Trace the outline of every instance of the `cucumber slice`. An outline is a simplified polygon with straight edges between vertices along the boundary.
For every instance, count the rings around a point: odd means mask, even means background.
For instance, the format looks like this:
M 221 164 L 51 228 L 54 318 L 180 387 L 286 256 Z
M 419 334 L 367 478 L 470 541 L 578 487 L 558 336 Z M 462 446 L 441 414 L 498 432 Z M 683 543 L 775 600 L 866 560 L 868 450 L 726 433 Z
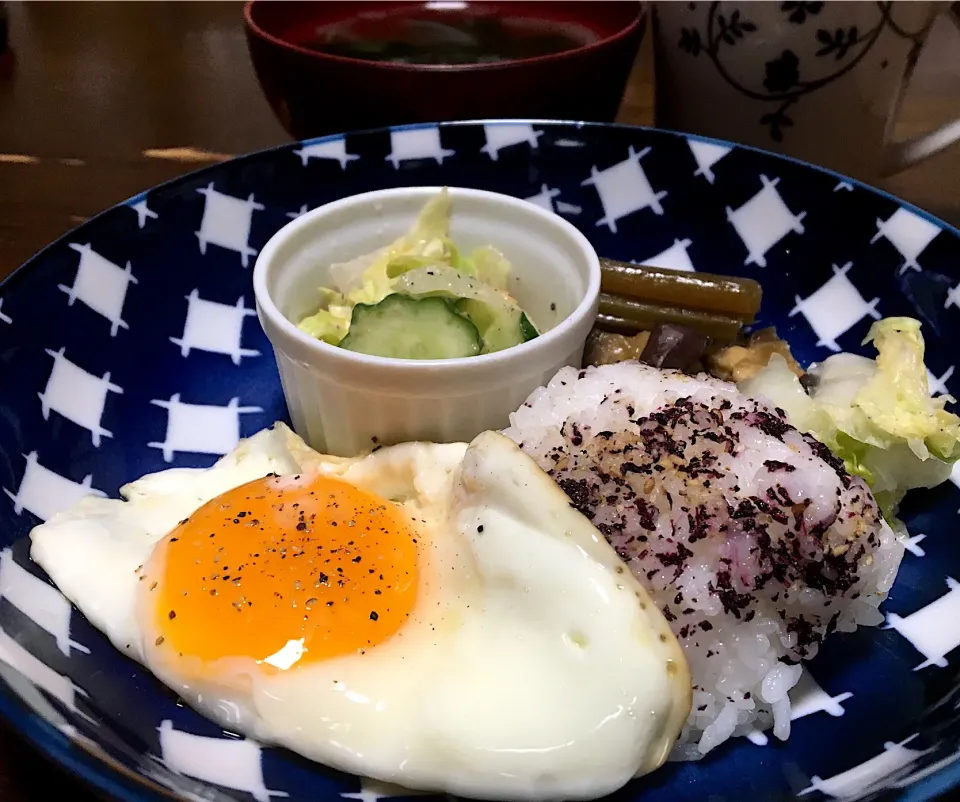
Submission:
M 476 325 L 456 310 L 450 301 L 437 297 L 418 299 L 392 293 L 375 305 L 358 304 L 354 307 L 349 332 L 339 343 L 339 347 L 356 352 L 388 358 L 413 359 L 445 359 L 475 356 L 481 352 L 481 339 Z
M 539 332 L 527 316 L 526 313 L 521 313 L 520 325 L 521 335 L 524 342 L 531 340 L 539 336 Z
M 536 337 L 539 333 L 527 317 L 519 308 L 505 304 L 494 307 L 484 302 L 464 297 L 455 303 L 456 310 L 469 319 L 476 327 L 480 334 L 482 341 L 481 353 L 492 353 L 520 344 Z
M 512 298 L 475 278 L 465 276 L 452 268 L 437 266 L 415 268 L 400 275 L 393 283 L 395 291 L 417 297 L 444 297 L 456 302 L 456 309 L 474 323 L 481 335 L 483 341 L 482 354 L 490 353 L 506 349 L 538 336 L 537 330 Z

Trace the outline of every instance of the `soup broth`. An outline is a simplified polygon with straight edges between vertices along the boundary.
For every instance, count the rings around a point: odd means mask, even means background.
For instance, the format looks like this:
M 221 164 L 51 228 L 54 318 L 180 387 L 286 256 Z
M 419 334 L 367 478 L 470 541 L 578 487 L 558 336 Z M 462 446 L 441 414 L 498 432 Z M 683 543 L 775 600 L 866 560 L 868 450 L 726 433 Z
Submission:
M 508 11 L 499 13 L 464 3 L 431 3 L 423 5 L 411 3 L 409 9 L 360 13 L 347 19 L 319 27 L 297 44 L 331 55 L 379 62 L 436 65 L 454 65 L 492 63 L 550 55 L 584 46 L 599 39 L 594 32 L 578 24 L 544 19 L 510 17 Z

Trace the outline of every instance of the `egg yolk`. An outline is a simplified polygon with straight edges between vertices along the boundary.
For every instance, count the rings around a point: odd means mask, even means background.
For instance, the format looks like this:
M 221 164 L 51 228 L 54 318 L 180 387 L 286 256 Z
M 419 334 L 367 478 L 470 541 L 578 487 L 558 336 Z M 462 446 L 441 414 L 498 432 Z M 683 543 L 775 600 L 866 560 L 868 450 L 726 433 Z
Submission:
M 158 544 L 155 558 L 142 574 L 143 590 L 151 594 L 160 634 L 156 644 L 207 661 L 228 657 L 248 657 L 283 669 L 371 648 L 398 632 L 410 614 L 417 596 L 417 532 L 400 506 L 334 478 L 268 476 L 233 489 L 206 503 Z

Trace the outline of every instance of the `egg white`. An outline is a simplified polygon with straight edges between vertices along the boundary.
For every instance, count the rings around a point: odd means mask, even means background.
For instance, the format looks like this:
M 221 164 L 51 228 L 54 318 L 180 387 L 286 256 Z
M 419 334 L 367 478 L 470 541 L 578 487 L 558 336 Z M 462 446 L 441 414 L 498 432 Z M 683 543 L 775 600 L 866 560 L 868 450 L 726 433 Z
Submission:
M 247 440 L 209 469 L 172 469 L 145 477 L 120 489 L 125 501 L 89 497 L 32 531 L 32 555 L 69 599 L 126 654 L 144 664 L 188 702 L 224 726 L 339 769 L 414 788 L 488 799 L 587 799 L 613 792 L 634 776 L 656 769 L 667 756 L 689 711 L 691 691 L 686 661 L 664 618 L 603 538 L 544 473 L 507 438 L 488 431 L 468 444 L 404 444 L 355 459 L 325 457 L 313 451 L 281 423 Z M 326 473 L 404 505 L 424 535 L 418 555 L 420 582 L 413 615 L 393 637 L 367 651 L 303 665 L 296 670 L 263 672 L 251 660 L 238 659 L 211 675 L 184 677 L 157 642 L 155 617 L 144 603 L 136 570 L 149 559 L 156 543 L 199 507 L 227 490 L 270 473 L 290 476 L 308 472 Z

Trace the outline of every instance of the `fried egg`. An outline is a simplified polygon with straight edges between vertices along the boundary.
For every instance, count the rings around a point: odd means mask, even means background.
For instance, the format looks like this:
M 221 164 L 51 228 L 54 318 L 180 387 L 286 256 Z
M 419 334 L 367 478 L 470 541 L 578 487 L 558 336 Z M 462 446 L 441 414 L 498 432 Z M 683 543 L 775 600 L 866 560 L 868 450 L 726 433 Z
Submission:
M 663 763 L 690 709 L 691 687 L 684 655 L 661 614 L 600 534 L 542 471 L 505 436 L 486 431 L 469 444 L 406 443 L 353 459 L 326 457 L 310 449 L 290 429 L 279 423 L 245 441 L 209 469 L 172 469 L 146 476 L 120 489 L 124 501 L 88 497 L 31 531 L 31 555 L 70 600 L 124 653 L 143 664 L 188 703 L 229 730 L 286 748 L 337 769 L 417 789 L 487 799 L 584 799 L 604 796 Z

